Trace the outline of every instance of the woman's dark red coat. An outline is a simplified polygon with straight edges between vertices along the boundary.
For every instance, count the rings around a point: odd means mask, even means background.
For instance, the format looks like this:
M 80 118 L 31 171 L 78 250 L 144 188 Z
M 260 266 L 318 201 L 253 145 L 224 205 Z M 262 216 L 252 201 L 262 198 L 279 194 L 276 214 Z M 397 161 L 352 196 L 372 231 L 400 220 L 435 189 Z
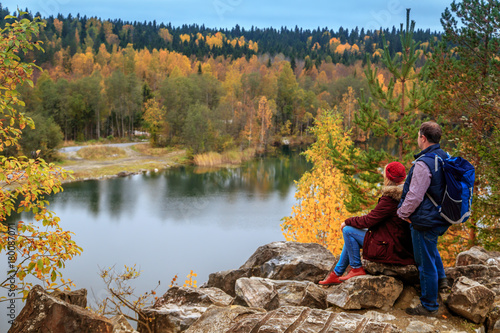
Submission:
M 346 219 L 345 224 L 359 229 L 368 228 L 368 231 L 365 236 L 363 246 L 363 258 L 370 261 L 386 263 L 406 265 L 415 264 L 413 253 L 411 234 L 408 222 L 399 218 L 396 213 L 398 204 L 401 197 L 402 190 L 402 186 L 385 186 L 382 191 L 382 195 L 376 207 L 366 215 L 357 217 L 353 217 Z

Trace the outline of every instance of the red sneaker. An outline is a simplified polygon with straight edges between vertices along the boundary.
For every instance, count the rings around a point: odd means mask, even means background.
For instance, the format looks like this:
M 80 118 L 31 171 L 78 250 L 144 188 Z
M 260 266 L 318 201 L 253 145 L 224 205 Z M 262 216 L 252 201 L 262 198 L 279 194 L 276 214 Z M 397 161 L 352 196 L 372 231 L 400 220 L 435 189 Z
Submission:
M 355 268 L 351 269 L 347 275 L 339 278 L 341 281 L 345 281 L 353 277 L 358 276 L 366 275 L 366 273 L 362 266 L 358 268 Z
M 327 277 L 325 280 L 319 281 L 319 284 L 323 285 L 327 285 L 338 284 L 342 283 L 342 282 L 334 271 L 332 271 Z

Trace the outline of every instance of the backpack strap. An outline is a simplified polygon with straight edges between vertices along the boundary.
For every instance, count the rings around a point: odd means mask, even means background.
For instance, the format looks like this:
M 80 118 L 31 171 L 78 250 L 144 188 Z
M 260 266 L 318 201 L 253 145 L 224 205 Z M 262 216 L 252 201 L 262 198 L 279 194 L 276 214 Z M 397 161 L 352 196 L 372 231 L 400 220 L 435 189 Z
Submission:
M 437 172 L 439 168 L 440 163 L 442 168 L 444 166 L 444 162 L 443 160 L 438 154 L 434 153 L 430 153 L 428 154 L 424 154 L 415 160 L 414 163 L 425 157 L 430 159 L 433 154 L 434 156 L 434 171 Z M 430 194 L 426 191 L 426 195 L 438 210 L 440 213 L 441 211 L 441 206 L 434 200 Z

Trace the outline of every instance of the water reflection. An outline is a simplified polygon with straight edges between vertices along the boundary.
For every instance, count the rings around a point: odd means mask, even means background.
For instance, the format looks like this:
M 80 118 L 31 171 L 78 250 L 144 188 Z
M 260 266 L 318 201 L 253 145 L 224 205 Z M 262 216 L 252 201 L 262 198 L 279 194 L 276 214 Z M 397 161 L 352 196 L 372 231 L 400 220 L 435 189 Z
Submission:
M 299 157 L 297 153 L 268 158 L 260 158 L 247 163 L 241 167 L 211 169 L 189 166 L 184 166 L 167 170 L 163 172 L 150 172 L 132 177 L 111 179 L 104 181 L 88 181 L 64 185 L 64 195 L 57 195 L 50 199 L 52 206 L 65 208 L 69 205 L 75 209 L 86 209 L 93 216 L 104 214 L 108 215 L 111 221 L 118 222 L 124 217 L 133 215 L 144 206 L 148 206 L 148 215 L 163 216 L 165 221 L 172 217 L 183 220 L 187 217 L 196 216 L 196 211 L 202 211 L 208 208 L 214 198 L 223 196 L 227 202 L 234 203 L 240 198 L 242 194 L 248 198 L 258 198 L 263 201 L 272 193 L 277 193 L 281 199 L 286 198 L 294 184 L 310 166 L 303 157 Z
M 89 293 L 89 304 L 104 296 L 104 286 L 98 275 L 99 267 L 108 267 L 116 265 L 117 269 L 123 269 L 123 265 L 137 265 L 142 272 L 140 279 L 132 283 L 138 294 L 148 291 L 161 279 L 162 287 L 159 293 L 165 292 L 172 278 L 177 274 L 181 282 L 191 269 L 198 273 L 198 286 L 206 281 L 210 273 L 240 267 L 259 246 L 272 242 L 284 240 L 280 226 L 280 219 L 290 214 L 295 200 L 295 182 L 311 166 L 295 152 L 277 157 L 256 159 L 241 167 L 210 170 L 185 166 L 156 173 L 150 173 L 121 178 L 65 184 L 63 192 L 49 198 L 51 209 L 61 218 L 61 228 L 74 232 L 74 241 L 83 248 L 83 253 L 66 264 L 63 274 L 64 278 L 71 278 L 78 288 L 86 288 Z M 6 272 L 6 260 L 0 260 L 0 270 Z M 0 316 L 5 316 L 5 310 L 0 304 Z M 23 215 L 25 221 L 33 221 L 29 215 Z M 0 321 L 0 331 L 6 331 Z

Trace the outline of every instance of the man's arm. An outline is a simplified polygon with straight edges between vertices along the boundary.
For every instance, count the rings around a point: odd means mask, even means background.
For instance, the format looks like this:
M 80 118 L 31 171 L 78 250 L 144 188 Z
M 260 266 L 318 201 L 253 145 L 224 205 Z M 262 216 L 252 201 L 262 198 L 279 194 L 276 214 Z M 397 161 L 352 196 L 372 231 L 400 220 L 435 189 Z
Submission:
M 423 161 L 419 161 L 415 164 L 409 190 L 401 207 L 397 210 L 397 214 L 401 219 L 405 220 L 410 223 L 409 217 L 413 213 L 423 200 L 425 194 L 430 185 L 432 175 L 429 169 Z

